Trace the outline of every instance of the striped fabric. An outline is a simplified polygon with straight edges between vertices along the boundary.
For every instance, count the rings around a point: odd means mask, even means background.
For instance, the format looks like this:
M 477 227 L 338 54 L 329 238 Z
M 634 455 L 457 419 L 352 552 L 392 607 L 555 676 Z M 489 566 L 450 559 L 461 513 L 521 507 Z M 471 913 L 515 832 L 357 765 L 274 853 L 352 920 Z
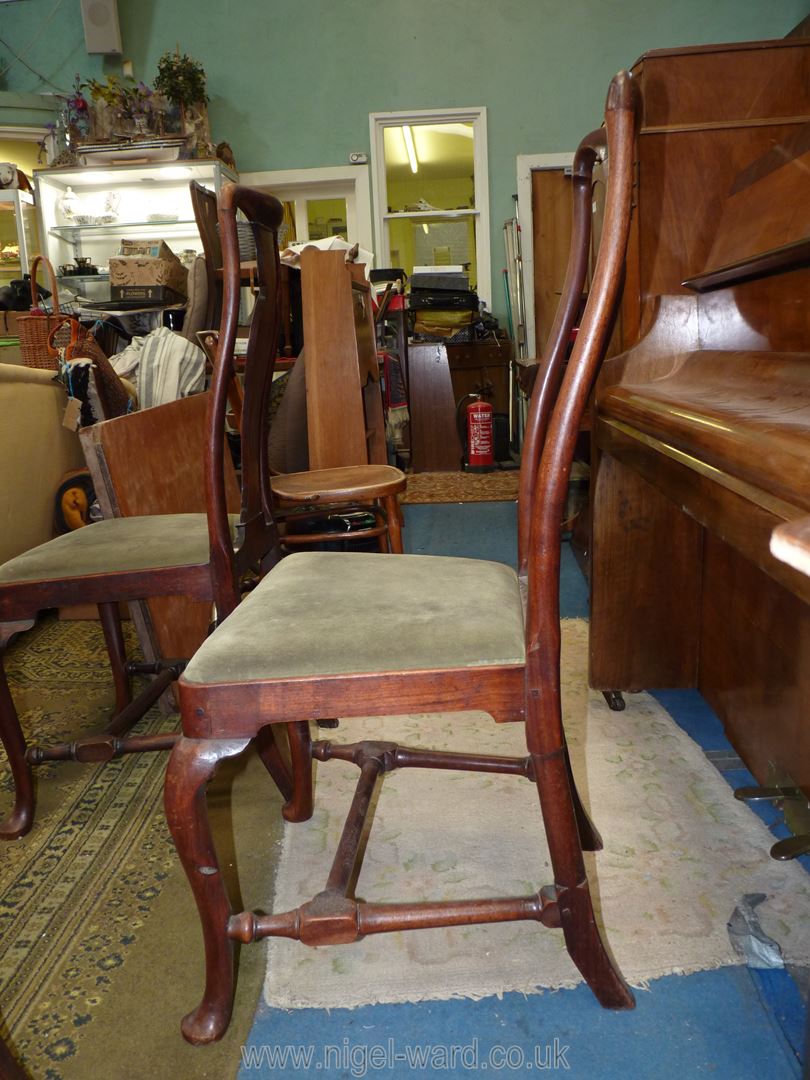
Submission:
M 147 409 L 204 390 L 205 357 L 203 352 L 198 346 L 166 327 L 159 327 L 144 337 L 135 337 L 129 346 L 109 361 L 118 375 L 136 381 L 139 409 Z

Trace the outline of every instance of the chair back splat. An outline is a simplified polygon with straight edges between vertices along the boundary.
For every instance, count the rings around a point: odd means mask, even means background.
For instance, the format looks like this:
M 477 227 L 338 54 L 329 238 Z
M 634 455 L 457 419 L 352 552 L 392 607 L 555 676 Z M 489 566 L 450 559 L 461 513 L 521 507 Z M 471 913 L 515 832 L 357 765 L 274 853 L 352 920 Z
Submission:
M 224 288 L 222 321 L 212 379 L 205 464 L 206 497 L 209 510 L 209 532 L 219 620 L 226 618 L 239 601 L 241 576 L 268 552 L 268 531 L 273 531 L 279 544 L 273 515 L 267 454 L 269 419 L 269 401 L 278 344 L 280 272 L 277 231 L 284 215 L 281 203 L 274 197 L 246 187 L 225 184 L 220 199 L 219 219 L 222 244 Z M 256 291 L 244 369 L 242 415 L 242 498 L 239 545 L 235 553 L 227 513 L 223 463 L 228 387 L 235 375 L 233 357 L 237 333 L 241 276 L 236 213 L 241 211 L 249 218 L 255 237 L 257 254 Z
M 597 851 L 602 843 L 578 795 L 561 720 L 559 600 L 560 525 L 578 429 L 591 386 L 605 350 L 619 290 L 629 228 L 635 122 L 635 93 L 630 75 L 621 72 L 610 85 L 603 130 L 586 137 L 576 156 L 577 226 L 565 294 L 549 349 L 547 371 L 534 394 L 521 481 L 521 574 L 500 563 L 454 557 L 323 552 L 293 553 L 278 564 L 200 648 L 178 682 L 184 733 L 172 753 L 165 785 L 166 816 L 200 914 L 206 955 L 206 982 L 201 1004 L 182 1021 L 183 1037 L 195 1044 L 220 1039 L 229 1024 L 235 986 L 234 946 L 272 936 L 290 937 L 309 945 L 348 943 L 368 934 L 530 919 L 562 934 L 570 957 L 603 1007 L 633 1008 L 634 998 L 606 947 L 593 908 L 582 849 Z M 536 787 L 554 880 L 527 895 L 377 904 L 354 896 L 377 786 L 396 767 L 506 774 Z M 277 724 L 287 724 L 295 790 L 282 812 L 288 822 L 303 822 L 313 813 L 312 760 L 352 762 L 361 773 L 332 866 L 319 893 L 290 910 L 269 914 L 233 910 L 219 870 L 204 790 L 220 764 Z M 396 715 L 410 714 L 410 726 L 437 713 L 454 713 L 454 732 L 472 710 L 486 711 L 497 722 L 523 722 L 527 754 L 512 756 L 407 747 L 396 741 Z M 573 355 L 561 380 L 564 349 L 584 279 L 589 239 L 590 172 L 598 153 L 606 146 L 611 162 L 601 247 L 585 314 Z M 334 715 L 347 725 L 364 716 L 367 734 L 356 742 L 310 741 L 309 723 Z M 523 612 L 522 577 L 528 577 L 529 604 Z
M 217 229 L 217 199 L 213 192 L 197 181 L 191 181 L 189 187 L 193 211 L 203 247 L 206 275 L 207 294 L 205 320 L 205 329 L 213 329 L 219 324 L 222 306 L 223 285 L 216 272 L 222 267 L 222 242 Z

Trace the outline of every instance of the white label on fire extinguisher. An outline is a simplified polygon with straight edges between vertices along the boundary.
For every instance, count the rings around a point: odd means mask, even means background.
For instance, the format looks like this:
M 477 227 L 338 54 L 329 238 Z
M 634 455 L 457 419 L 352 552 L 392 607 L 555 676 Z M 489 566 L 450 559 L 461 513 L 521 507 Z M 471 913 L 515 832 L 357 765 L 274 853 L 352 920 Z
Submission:
M 470 455 L 486 456 L 492 453 L 492 418 L 490 413 L 473 413 L 470 418 Z

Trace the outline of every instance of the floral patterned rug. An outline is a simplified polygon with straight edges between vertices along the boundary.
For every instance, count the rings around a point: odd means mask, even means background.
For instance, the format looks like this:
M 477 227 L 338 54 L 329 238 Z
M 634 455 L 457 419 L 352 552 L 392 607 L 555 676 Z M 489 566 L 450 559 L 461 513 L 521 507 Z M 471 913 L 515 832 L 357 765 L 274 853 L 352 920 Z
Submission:
M 726 923 L 744 894 L 764 892 L 769 898 L 757 911 L 765 930 L 780 943 L 787 961 L 810 963 L 810 878 L 799 865 L 773 862 L 767 855 L 773 837 L 752 811 L 738 801 L 699 748 L 647 694 L 628 695 L 625 712 L 610 712 L 600 695 L 586 691 L 587 622 L 564 621 L 564 707 L 575 775 L 606 846 L 600 854 L 586 855 L 589 876 L 607 941 L 627 980 L 637 987 L 670 972 L 686 973 L 740 962 L 729 942 Z M 522 778 L 406 769 L 387 775 L 382 786 L 355 895 L 376 902 L 529 894 L 552 880 L 534 786 Z M 581 980 L 564 949 L 560 932 L 526 922 L 375 935 L 351 945 L 310 949 L 292 940 L 270 938 L 264 994 L 269 1006 L 332 1008 L 374 1003 L 484 996 L 574 985 Z M 318 765 L 315 815 L 309 823 L 286 825 L 272 911 L 291 909 L 323 888 L 358 774 L 355 766 L 335 761 Z M 399 739 L 406 744 L 519 755 L 525 753 L 521 725 L 497 725 L 480 713 L 344 722 L 341 741 L 369 738 Z

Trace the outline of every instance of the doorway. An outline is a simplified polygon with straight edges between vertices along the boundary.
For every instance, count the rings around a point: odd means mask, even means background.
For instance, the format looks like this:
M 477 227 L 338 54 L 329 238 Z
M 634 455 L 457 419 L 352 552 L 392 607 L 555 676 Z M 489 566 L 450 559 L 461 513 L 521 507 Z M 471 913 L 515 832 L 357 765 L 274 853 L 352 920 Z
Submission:
M 243 174 L 241 182 L 271 193 L 287 205 L 289 220 L 289 239 L 299 243 L 339 235 L 351 243 L 358 242 L 362 250 L 374 252 L 368 167 L 363 165 L 342 167 L 252 172 Z

